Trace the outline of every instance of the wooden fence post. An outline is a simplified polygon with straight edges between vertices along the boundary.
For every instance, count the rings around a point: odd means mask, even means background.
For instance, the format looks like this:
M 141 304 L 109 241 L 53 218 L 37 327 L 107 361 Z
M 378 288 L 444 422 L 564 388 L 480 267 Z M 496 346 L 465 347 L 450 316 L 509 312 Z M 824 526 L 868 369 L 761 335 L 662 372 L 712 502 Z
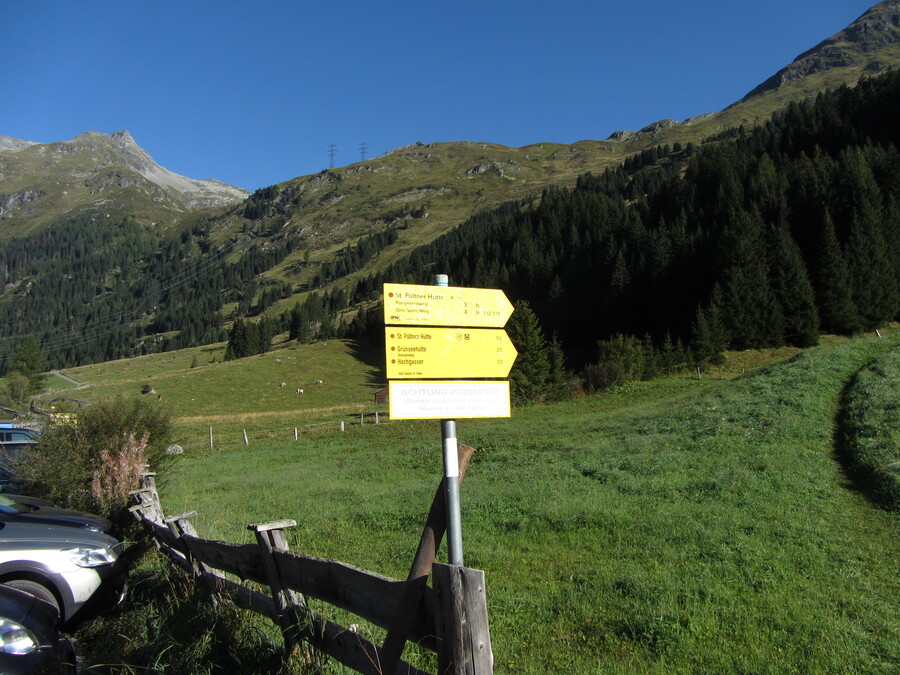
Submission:
M 218 606 L 216 595 L 219 590 L 216 579 L 223 577 L 220 573 L 203 563 L 196 560 L 188 547 L 184 547 L 188 550 L 188 555 L 195 578 L 202 578 L 211 593 L 213 606 Z M 178 537 L 185 535 L 197 537 L 198 533 L 189 519 L 197 515 L 196 511 L 191 511 L 164 519 L 165 525 Z
M 249 446 L 249 442 L 247 434 L 246 429 L 243 429 L 243 438 L 245 446 Z
M 164 517 L 159 498 L 155 485 L 155 473 L 142 472 L 139 479 L 140 488 L 129 492 L 132 497 L 137 500 L 138 504 L 131 508 L 132 513 L 141 513 L 150 520 L 158 524 L 163 524 Z
M 213 449 L 213 430 L 211 424 L 209 427 L 209 447 L 212 452 Z
M 434 563 L 436 553 L 446 529 L 446 501 L 444 495 L 443 482 L 438 487 L 422 532 L 419 545 L 409 572 L 404 590 L 397 607 L 394 619 L 385 638 L 382 657 L 382 666 L 385 673 L 393 673 L 399 663 L 413 619 L 426 585 L 429 573 Z M 457 450 L 460 483 L 464 479 L 469 462 L 474 452 L 470 446 L 458 443 Z
M 438 642 L 438 675 L 481 675 L 493 672 L 493 657 L 489 632 L 483 571 L 439 563 L 434 563 L 432 570 L 433 585 L 438 599 L 436 610 L 436 623 Z
M 306 605 L 304 597 L 298 592 L 283 588 L 278 570 L 272 554 L 274 549 L 289 550 L 283 529 L 296 526 L 296 520 L 282 520 L 273 522 L 247 525 L 248 529 L 255 533 L 260 550 L 267 579 L 278 610 L 278 622 L 281 628 L 287 651 L 292 654 L 299 641 L 301 618 L 294 608 L 295 605 L 305 609 Z

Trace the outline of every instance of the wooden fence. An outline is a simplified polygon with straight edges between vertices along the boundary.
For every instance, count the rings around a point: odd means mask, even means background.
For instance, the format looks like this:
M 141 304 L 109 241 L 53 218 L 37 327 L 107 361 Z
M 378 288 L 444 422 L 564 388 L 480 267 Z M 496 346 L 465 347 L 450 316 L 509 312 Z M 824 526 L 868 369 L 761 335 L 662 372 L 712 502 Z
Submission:
M 446 528 L 446 514 L 443 491 L 440 486 L 433 500 L 407 580 L 396 580 L 337 561 L 315 558 L 290 550 L 283 530 L 297 525 L 293 519 L 248 525 L 256 539 L 256 544 L 237 544 L 201 539 L 190 521 L 196 512 L 166 517 L 162 510 L 153 473 L 143 473 L 140 488 L 132 493 L 137 504 L 130 509 L 146 528 L 161 552 L 212 592 L 214 598 L 227 597 L 239 606 L 266 616 L 279 626 L 288 652 L 292 652 L 302 640 L 348 667 L 365 674 L 402 673 L 424 673 L 401 659 L 408 640 L 437 653 L 438 673 L 478 675 L 494 671 L 488 625 L 483 571 L 433 562 Z M 306 597 L 314 598 L 348 611 L 388 631 L 380 647 L 349 628 L 329 620 L 307 606 Z M 473 450 L 459 443 L 458 454 L 461 482 Z M 269 594 L 246 586 L 248 580 L 269 589 Z M 430 571 L 433 585 L 426 585 Z

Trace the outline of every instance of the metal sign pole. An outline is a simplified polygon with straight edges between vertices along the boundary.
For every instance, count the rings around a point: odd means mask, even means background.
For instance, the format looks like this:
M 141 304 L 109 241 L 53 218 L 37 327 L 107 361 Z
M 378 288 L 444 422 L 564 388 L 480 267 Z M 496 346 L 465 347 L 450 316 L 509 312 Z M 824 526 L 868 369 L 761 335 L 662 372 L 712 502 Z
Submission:
M 463 556 L 461 526 L 461 515 L 459 481 L 459 472 L 456 429 L 456 421 L 451 419 L 441 420 L 442 441 L 444 472 L 444 485 L 447 520 L 446 531 L 447 535 L 449 564 L 457 566 L 463 566 Z M 434 276 L 434 285 L 446 287 L 450 284 L 447 275 L 439 274 Z

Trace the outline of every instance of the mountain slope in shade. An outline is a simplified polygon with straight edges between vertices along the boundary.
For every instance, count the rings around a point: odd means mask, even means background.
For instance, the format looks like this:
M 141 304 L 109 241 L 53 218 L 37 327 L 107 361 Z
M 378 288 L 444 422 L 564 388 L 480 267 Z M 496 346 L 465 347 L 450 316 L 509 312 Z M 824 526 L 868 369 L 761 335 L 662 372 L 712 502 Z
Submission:
M 198 180 L 176 174 L 157 164 L 145 150 L 138 145 L 127 131 L 118 131 L 111 135 L 88 131 L 69 141 L 42 144 L 0 136 L 0 221 L 15 221 L 14 233 L 29 229 L 61 216 L 72 215 L 84 209 L 127 210 L 155 218 L 169 214 L 176 216 L 200 209 L 235 205 L 247 197 L 246 191 L 215 180 Z

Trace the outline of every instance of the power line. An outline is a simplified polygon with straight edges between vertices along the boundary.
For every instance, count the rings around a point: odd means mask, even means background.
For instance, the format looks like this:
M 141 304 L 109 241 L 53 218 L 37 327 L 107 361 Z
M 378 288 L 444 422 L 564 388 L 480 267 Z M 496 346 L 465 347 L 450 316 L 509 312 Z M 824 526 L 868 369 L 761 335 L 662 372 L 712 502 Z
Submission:
M 335 144 L 330 144 L 328 149 L 329 163 L 329 168 L 332 169 L 334 168 L 334 159 L 336 152 L 336 148 Z
M 366 159 L 367 147 L 367 143 L 363 142 L 360 147 L 361 161 L 365 161 Z

